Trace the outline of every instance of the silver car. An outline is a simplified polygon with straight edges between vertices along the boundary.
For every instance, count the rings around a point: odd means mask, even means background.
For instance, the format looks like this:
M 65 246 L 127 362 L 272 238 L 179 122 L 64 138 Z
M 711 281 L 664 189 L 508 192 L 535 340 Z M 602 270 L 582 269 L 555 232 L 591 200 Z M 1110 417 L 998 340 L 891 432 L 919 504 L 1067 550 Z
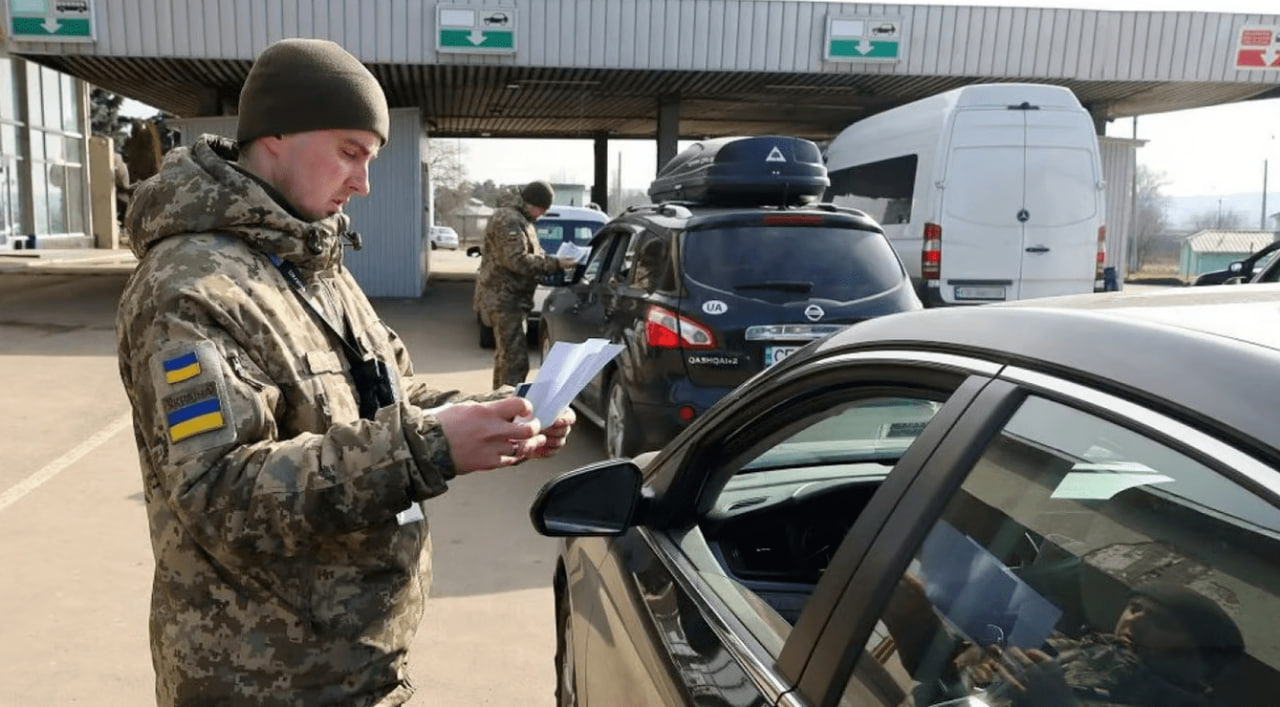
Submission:
M 457 250 L 459 247 L 459 238 L 457 233 L 453 228 L 446 226 L 431 226 L 429 232 L 429 243 L 432 250 L 436 249 Z

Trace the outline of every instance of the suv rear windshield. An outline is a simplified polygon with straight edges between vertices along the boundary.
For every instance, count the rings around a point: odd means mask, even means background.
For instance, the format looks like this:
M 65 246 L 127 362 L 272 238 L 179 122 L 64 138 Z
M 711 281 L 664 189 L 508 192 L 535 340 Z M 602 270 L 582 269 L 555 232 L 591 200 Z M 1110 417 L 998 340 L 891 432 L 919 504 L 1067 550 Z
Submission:
M 586 221 L 557 220 L 549 222 L 537 222 L 535 226 L 541 247 L 545 252 L 554 253 L 563 242 L 569 241 L 576 245 L 585 246 L 589 244 L 593 235 L 605 224 Z
M 778 226 L 739 226 L 686 232 L 683 242 L 683 266 L 688 277 L 710 287 L 743 296 L 770 301 L 796 295 L 838 301 L 850 301 L 882 293 L 904 282 L 905 274 L 889 243 L 881 234 L 847 228 Z

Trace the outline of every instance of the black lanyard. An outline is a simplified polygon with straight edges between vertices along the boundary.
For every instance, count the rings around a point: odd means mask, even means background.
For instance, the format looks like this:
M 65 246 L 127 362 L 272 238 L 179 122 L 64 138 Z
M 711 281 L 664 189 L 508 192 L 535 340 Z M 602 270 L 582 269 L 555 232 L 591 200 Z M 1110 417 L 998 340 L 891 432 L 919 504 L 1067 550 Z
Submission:
M 350 321 L 343 312 L 346 333 L 342 333 L 307 292 L 301 272 L 296 265 L 273 254 L 268 254 L 268 258 L 278 269 L 295 294 L 320 321 L 329 332 L 341 342 L 350 363 L 354 366 L 366 360 L 368 356 L 354 336 Z

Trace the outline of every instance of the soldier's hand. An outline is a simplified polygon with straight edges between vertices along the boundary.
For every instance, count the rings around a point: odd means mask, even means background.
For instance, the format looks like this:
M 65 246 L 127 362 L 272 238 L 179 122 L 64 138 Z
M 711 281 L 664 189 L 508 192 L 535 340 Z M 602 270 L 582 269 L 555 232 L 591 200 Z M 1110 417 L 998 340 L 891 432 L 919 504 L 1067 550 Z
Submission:
M 512 397 L 501 400 L 480 403 L 470 402 L 453 405 L 437 413 L 437 418 L 450 444 L 453 460 L 459 474 L 509 466 L 547 446 L 547 436 L 540 433 L 537 419 L 517 422 L 517 418 L 526 418 L 532 415 L 532 407 L 525 398 Z
M 576 266 L 577 262 L 576 258 L 568 257 L 563 257 L 557 259 L 561 268 L 567 270 L 574 268 Z
M 546 439 L 546 443 L 531 452 L 530 457 L 545 458 L 553 456 L 565 445 L 569 433 L 576 420 L 576 415 L 572 409 L 566 407 L 557 417 L 550 427 L 543 431 L 543 435 Z

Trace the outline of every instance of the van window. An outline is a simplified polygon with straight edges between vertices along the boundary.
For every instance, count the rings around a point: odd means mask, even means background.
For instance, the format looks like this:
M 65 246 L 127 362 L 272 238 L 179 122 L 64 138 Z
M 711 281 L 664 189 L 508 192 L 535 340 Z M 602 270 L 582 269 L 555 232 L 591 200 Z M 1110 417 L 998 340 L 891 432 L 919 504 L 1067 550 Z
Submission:
M 1036 226 L 1055 227 L 1073 225 L 1097 216 L 1098 188 L 1094 170 L 1093 155 L 1089 150 L 1075 148 L 1029 146 L 1026 151 L 1027 179 L 1026 206 Z
M 540 244 L 544 252 L 555 253 L 564 242 L 570 242 L 576 245 L 585 246 L 589 244 L 593 236 L 604 224 L 595 222 L 581 221 L 557 220 L 559 221 L 539 221 L 535 225 Z
M 944 211 L 947 216 L 972 224 L 987 226 L 1000 226 L 1017 225 L 1015 219 L 1020 206 L 1025 203 L 1024 180 L 1024 149 L 1020 146 L 1004 146 L 985 145 L 954 149 L 949 156 L 944 203 Z
M 707 286 L 740 296 L 770 302 L 789 301 L 802 297 L 846 302 L 882 293 L 902 283 L 905 276 L 900 263 L 885 237 L 880 233 L 833 227 L 757 227 L 753 226 L 690 231 L 684 235 L 682 255 L 684 269 L 688 278 Z
M 829 172 L 831 184 L 824 199 L 838 205 L 862 210 L 881 224 L 895 224 L 910 222 L 914 186 L 918 162 L 918 156 L 913 154 L 836 170 Z

